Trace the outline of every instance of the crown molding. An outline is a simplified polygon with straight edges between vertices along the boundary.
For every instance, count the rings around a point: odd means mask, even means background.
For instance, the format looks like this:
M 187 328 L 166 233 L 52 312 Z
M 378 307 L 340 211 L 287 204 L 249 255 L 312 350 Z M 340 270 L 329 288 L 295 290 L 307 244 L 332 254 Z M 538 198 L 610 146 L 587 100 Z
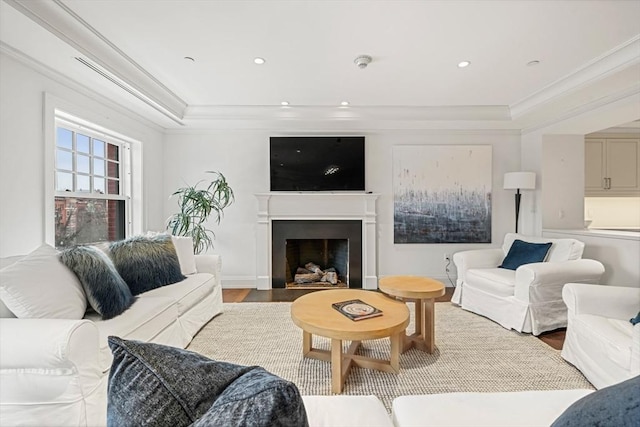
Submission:
M 561 98 L 569 92 L 582 88 L 631 66 L 640 63 L 640 35 L 633 38 L 587 63 L 575 71 L 559 79 L 547 86 L 510 106 L 512 119 L 517 119 L 536 109 L 542 108 L 546 104 Z
M 77 50 L 89 59 L 89 67 L 102 76 L 111 75 L 108 79 L 121 87 L 128 86 L 126 90 L 166 116 L 179 123 L 187 104 L 148 72 L 74 12 L 60 0 L 3 0 L 8 4 Z
M 640 83 L 628 88 L 617 92 L 582 105 L 563 114 L 560 114 L 548 120 L 541 121 L 533 125 L 522 127 L 522 135 L 541 130 L 565 122 L 601 108 L 605 108 L 617 102 L 628 100 L 635 103 L 640 107 Z
M 349 121 L 372 120 L 390 121 L 399 120 L 412 122 L 419 121 L 488 121 L 507 122 L 511 121 L 508 106 L 436 106 L 432 107 L 392 106 L 372 106 L 368 107 L 350 106 L 346 107 L 328 106 L 232 106 L 197 105 L 187 107 L 184 117 L 184 121 L 217 120 L 256 120 L 317 121 Z
M 97 102 L 105 106 L 126 116 L 134 118 L 138 122 L 149 128 L 159 132 L 165 132 L 164 127 L 133 110 L 129 109 L 97 92 L 91 88 L 82 84 L 55 70 L 21 51 L 16 49 L 0 40 L 0 53 L 8 56 L 38 73 L 70 89 L 88 97 Z

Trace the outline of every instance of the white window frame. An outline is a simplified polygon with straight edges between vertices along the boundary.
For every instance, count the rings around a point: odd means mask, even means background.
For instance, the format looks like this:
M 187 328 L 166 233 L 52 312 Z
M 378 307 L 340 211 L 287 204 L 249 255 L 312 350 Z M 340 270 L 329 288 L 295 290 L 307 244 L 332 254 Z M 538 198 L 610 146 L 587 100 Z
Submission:
M 44 153 L 44 194 L 43 241 L 55 247 L 55 198 L 59 193 L 55 191 L 56 132 L 57 120 L 73 123 L 82 128 L 82 133 L 91 132 L 92 136 L 97 136 L 101 139 L 106 138 L 127 143 L 128 149 L 122 150 L 120 155 L 123 162 L 125 156 L 128 169 L 120 172 L 122 196 L 126 197 L 125 204 L 125 238 L 141 232 L 144 225 L 143 204 L 142 143 L 123 134 L 102 126 L 97 123 L 110 122 L 109 118 L 86 107 L 79 106 L 57 97 L 44 91 L 43 96 L 43 140 L 45 148 Z M 98 199 L 99 194 L 85 192 L 75 193 L 64 192 L 63 196 L 72 196 L 86 198 L 90 195 Z

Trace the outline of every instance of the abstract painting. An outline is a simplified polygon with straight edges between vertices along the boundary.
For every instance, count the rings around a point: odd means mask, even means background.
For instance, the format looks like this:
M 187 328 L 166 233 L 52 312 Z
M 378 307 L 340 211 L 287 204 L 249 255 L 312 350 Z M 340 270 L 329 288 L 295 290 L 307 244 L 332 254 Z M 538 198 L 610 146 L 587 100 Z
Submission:
M 394 243 L 491 243 L 491 209 L 492 149 L 491 145 L 412 145 L 410 146 L 394 146 L 393 151 L 394 234 Z

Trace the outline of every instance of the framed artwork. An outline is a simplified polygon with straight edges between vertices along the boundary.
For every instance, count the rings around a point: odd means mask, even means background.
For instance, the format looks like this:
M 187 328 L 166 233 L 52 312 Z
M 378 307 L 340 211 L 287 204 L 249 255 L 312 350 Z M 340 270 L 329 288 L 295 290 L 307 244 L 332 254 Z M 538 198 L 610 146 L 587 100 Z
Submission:
M 491 217 L 492 147 L 488 145 L 422 145 L 420 146 L 394 146 L 393 151 L 394 238 L 395 244 L 414 243 L 491 243 Z

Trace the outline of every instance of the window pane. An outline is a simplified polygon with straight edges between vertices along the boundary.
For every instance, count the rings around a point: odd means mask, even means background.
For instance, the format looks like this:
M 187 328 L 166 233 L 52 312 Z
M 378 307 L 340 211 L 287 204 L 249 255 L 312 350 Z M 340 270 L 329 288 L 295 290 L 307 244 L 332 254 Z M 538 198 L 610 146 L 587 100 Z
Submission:
M 107 144 L 107 158 L 111 160 L 119 160 L 119 148 L 117 145 L 111 144 Z
M 79 152 L 85 153 L 89 154 L 90 144 L 90 138 L 87 136 L 80 134 L 76 134 L 76 150 Z
M 72 157 L 72 152 L 58 149 L 56 152 L 56 169 L 73 170 L 72 160 L 73 156 Z
M 76 178 L 76 191 L 79 192 L 89 192 L 90 190 L 90 180 L 89 176 L 81 175 L 77 175 Z
M 103 178 L 95 178 L 95 176 L 93 180 L 94 184 L 94 192 L 97 193 L 101 194 L 105 194 L 105 179 Z
M 94 157 L 93 163 L 94 167 L 93 174 L 99 176 L 104 176 L 105 174 L 105 161 L 101 159 L 95 159 Z
M 57 130 L 56 145 L 60 147 L 66 148 L 70 150 L 72 149 L 72 136 L 73 132 L 67 129 L 62 128 L 58 127 Z
M 103 141 L 94 139 L 93 142 L 93 152 L 94 156 L 101 157 L 105 158 L 105 142 Z
M 119 240 L 124 238 L 125 212 L 125 202 L 121 201 L 78 198 L 55 197 L 55 240 L 57 248 L 65 248 L 80 244 Z
M 110 179 L 108 180 L 107 181 L 107 193 L 110 194 L 120 194 L 119 187 L 119 181 Z
M 60 172 L 56 172 L 56 191 L 73 191 L 73 174 L 69 173 Z
M 76 158 L 76 171 L 81 173 L 85 173 L 89 174 L 90 172 L 90 158 L 87 156 L 81 155 L 77 155 Z
M 111 162 L 107 162 L 107 176 L 113 178 L 119 178 L 119 163 Z

